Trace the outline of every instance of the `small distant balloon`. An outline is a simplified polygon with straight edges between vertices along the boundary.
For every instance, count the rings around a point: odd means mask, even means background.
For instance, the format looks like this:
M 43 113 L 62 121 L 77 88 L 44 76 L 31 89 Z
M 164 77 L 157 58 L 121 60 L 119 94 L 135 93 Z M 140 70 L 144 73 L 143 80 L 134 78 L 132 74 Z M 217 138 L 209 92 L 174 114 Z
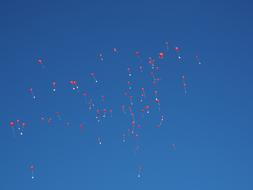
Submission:
M 165 53 L 161 52 L 159 54 L 159 58 L 162 59 L 163 59 L 165 55 L 163 54 Z
M 31 178 L 34 179 L 36 177 L 34 175 L 35 167 L 32 163 L 32 166 L 31 164 L 29 168 L 31 172 Z

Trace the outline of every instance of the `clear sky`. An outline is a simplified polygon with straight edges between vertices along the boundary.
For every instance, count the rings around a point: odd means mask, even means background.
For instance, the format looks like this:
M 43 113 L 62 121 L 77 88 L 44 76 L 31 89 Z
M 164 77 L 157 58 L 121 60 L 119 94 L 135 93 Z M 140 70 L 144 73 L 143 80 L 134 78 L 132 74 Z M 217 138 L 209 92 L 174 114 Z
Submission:
M 253 190 L 253 171 L 252 86 L 252 63 L 253 5 L 251 1 L 241 0 L 222 1 L 218 0 L 208 1 L 185 0 L 109 1 L 86 0 L 59 1 L 47 0 L 39 1 L 33 0 L 27 1 L 0 0 L 0 84 L 1 88 L 0 109 L 0 190 L 70 190 L 96 190 L 100 189 L 141 190 L 173 190 L 225 190 Z M 133 132 L 131 113 L 128 109 L 129 101 L 124 92 L 129 91 L 127 81 L 132 82 L 133 107 L 136 125 Z M 155 86 L 150 75 L 152 69 L 148 62 L 148 57 L 154 58 L 160 71 L 154 71 L 160 80 Z M 150 113 L 141 114 L 141 108 L 146 105 L 150 106 Z M 160 102 L 160 112 L 154 98 L 157 89 Z M 77 80 L 78 90 L 73 90 L 71 85 L 70 80 Z M 140 101 L 142 87 L 145 88 L 145 102 Z M 92 98 L 95 107 L 89 112 L 89 102 Z M 100 109 L 99 121 L 97 122 L 95 109 Z M 162 125 L 157 129 L 161 116 L 165 116 Z M 105 119 L 101 111 L 103 107 L 107 109 Z M 163 52 L 165 57 L 159 60 L 158 53 Z M 126 114 L 122 112 L 121 105 L 126 105 Z M 128 76 L 127 68 L 131 68 L 132 76 Z M 185 81 L 187 93 L 185 96 L 183 85 Z M 180 47 L 180 52 L 176 52 L 174 47 Z M 140 52 L 140 56 L 134 56 L 136 51 Z M 10 126 L 10 121 L 14 121 L 14 127 Z M 143 65 L 143 73 L 138 67 Z M 88 97 L 84 96 L 83 92 L 88 92 Z M 96 79 L 91 77 L 91 73 L 95 74 Z M 168 41 L 168 50 L 164 43 Z M 117 52 L 113 52 L 113 48 L 117 48 Z M 56 84 L 54 92 L 53 80 Z M 85 128 L 80 128 L 81 122 Z M 37 63 L 41 58 L 42 64 Z M 30 167 L 35 166 L 34 172 Z M 24 121 L 26 127 L 21 126 Z M 32 88 L 32 93 L 27 89 Z M 101 96 L 105 97 L 103 102 Z M 113 110 L 111 115 L 109 109 Z

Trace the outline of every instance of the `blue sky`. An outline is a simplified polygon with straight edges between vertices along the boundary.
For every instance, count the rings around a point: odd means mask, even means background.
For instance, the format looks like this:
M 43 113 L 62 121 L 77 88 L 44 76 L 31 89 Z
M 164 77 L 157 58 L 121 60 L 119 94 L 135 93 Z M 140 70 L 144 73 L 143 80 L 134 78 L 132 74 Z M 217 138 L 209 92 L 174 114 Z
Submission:
M 184 0 L 174 1 L 67 1 L 2 1 L 0 3 L 0 21 L 1 25 L 0 40 L 0 83 L 1 87 L 0 110 L 0 190 L 33 189 L 91 189 L 167 189 L 180 190 L 187 189 L 202 190 L 241 189 L 248 190 L 253 189 L 252 116 L 252 52 L 252 1 L 188 1 Z M 129 66 L 132 71 L 132 81 L 134 90 L 144 87 L 147 91 L 147 104 L 151 106 L 150 114 L 145 114 L 138 132 L 140 136 L 137 140 L 126 132 L 131 125 L 130 115 L 121 113 L 121 104 L 129 104 L 123 94 L 127 86 L 128 77 L 127 70 Z M 88 92 L 95 102 L 95 107 L 113 109 L 112 118 L 108 113 L 101 125 L 96 121 L 94 111 L 90 113 L 82 91 Z M 148 56 L 157 59 L 161 80 L 155 87 L 150 83 Z M 161 115 L 152 98 L 153 89 L 158 90 L 161 101 L 161 111 L 165 119 L 160 129 L 155 127 Z M 14 133 L 9 125 L 9 121 L 23 120 L 27 125 L 22 136 L 18 133 L 18 124 L 16 123 Z M 80 92 L 71 90 L 70 80 L 77 80 Z M 186 77 L 187 95 L 185 96 L 181 78 L 182 74 Z M 183 62 L 178 61 L 174 48 L 179 47 Z M 141 104 L 134 93 L 134 107 L 140 109 Z M 157 56 L 159 52 L 165 52 L 165 59 L 159 60 Z M 41 121 L 41 117 L 53 119 L 51 124 Z M 56 92 L 52 92 L 52 81 L 57 81 Z M 34 179 L 29 168 L 31 164 L 35 166 Z M 144 65 L 144 74 L 138 71 L 138 65 Z M 28 93 L 28 88 L 33 88 L 35 99 Z M 135 51 L 141 52 L 141 60 L 134 56 Z M 93 71 L 96 75 L 97 85 L 90 75 Z M 103 54 L 104 62 L 99 61 L 99 53 Z M 43 59 L 43 66 L 37 64 L 38 59 Z M 60 112 L 61 120 L 55 116 L 55 112 Z M 196 55 L 200 58 L 202 64 L 197 64 Z M 105 95 L 105 103 L 101 102 L 101 95 Z M 169 51 L 166 50 L 165 42 L 169 42 Z M 127 135 L 125 144 L 122 137 L 123 133 Z M 80 131 L 80 123 L 84 124 L 84 130 Z M 112 48 L 117 48 L 118 52 L 114 54 Z M 98 143 L 97 138 L 102 139 L 102 145 Z M 141 166 L 141 178 L 137 177 Z

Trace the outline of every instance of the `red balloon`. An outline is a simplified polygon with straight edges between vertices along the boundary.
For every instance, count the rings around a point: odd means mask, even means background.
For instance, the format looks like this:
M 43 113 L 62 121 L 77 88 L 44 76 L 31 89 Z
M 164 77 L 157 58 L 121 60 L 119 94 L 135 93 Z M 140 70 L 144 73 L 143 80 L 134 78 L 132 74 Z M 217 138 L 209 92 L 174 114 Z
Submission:
M 162 59 L 164 58 L 164 53 L 162 52 L 159 53 L 159 58 Z
M 13 127 L 15 124 L 16 123 L 12 121 L 9 123 L 10 127 Z

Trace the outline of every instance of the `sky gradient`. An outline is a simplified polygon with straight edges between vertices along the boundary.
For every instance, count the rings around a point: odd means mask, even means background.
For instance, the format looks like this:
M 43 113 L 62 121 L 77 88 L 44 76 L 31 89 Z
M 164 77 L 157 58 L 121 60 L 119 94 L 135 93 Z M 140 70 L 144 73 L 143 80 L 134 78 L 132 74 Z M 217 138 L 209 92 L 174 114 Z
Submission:
M 153 1 L 64 1 L 10 1 L 0 0 L 0 21 L 1 25 L 0 38 L 0 84 L 1 88 L 0 111 L 0 189 L 4 190 L 87 189 L 117 189 L 124 190 L 131 189 L 152 190 L 156 189 L 191 190 L 239 190 L 253 190 L 252 114 L 253 98 L 252 81 L 252 34 L 253 2 L 244 0 L 220 1 L 188 1 L 184 0 L 172 1 L 161 0 Z M 159 122 L 159 111 L 152 111 L 142 124 L 139 140 L 129 137 L 123 143 L 122 136 L 130 126 L 129 117 L 121 113 L 121 104 L 127 104 L 123 94 L 128 82 L 127 67 L 132 69 L 134 85 L 144 86 L 148 94 L 152 94 L 153 85 L 149 83 L 150 77 L 139 72 L 137 64 L 143 64 L 148 69 L 147 59 L 151 56 L 160 61 L 159 65 L 161 80 L 157 85 L 164 122 L 160 128 L 153 127 Z M 83 91 L 88 92 L 102 106 L 113 109 L 112 117 L 108 115 L 101 127 L 96 121 L 93 114 L 88 111 L 85 98 L 81 95 Z M 27 125 L 22 136 L 12 132 L 9 122 L 17 119 L 24 121 Z M 78 81 L 80 92 L 73 91 L 69 83 L 70 79 Z M 187 88 L 187 95 L 184 94 L 181 77 L 186 76 Z M 179 47 L 183 62 L 178 61 L 174 47 Z M 35 165 L 34 175 L 36 179 L 31 179 L 30 165 Z M 41 121 L 41 117 L 52 118 L 52 124 Z M 157 56 L 159 52 L 165 52 L 165 57 L 161 61 Z M 52 81 L 57 81 L 56 92 L 52 92 Z M 141 52 L 141 60 L 134 55 L 135 50 Z M 98 81 L 97 85 L 90 74 L 94 72 Z M 37 100 L 34 100 L 28 90 L 32 89 Z M 101 95 L 105 96 L 104 106 L 99 99 Z M 61 119 L 55 117 L 55 112 L 61 112 Z M 152 108 L 156 106 L 150 98 L 149 103 Z M 84 130 L 80 130 L 80 122 L 85 124 Z M 43 59 L 43 65 L 37 64 L 38 59 Z M 100 62 L 99 53 L 103 55 L 104 61 Z M 97 141 L 98 136 L 102 138 L 101 146 Z M 165 42 L 169 42 L 169 50 L 166 49 Z M 141 166 L 141 178 L 137 177 Z M 113 54 L 113 48 L 117 48 L 118 52 Z M 197 54 L 202 64 L 198 64 Z

